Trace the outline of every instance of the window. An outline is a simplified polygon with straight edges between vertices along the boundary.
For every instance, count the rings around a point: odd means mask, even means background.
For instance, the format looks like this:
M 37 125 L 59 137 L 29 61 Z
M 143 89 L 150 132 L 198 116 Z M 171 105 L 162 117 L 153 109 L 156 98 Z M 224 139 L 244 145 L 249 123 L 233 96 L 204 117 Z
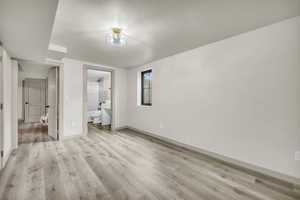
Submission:
M 141 105 L 145 105 L 150 106 L 152 105 L 152 70 L 149 70 L 141 72 Z

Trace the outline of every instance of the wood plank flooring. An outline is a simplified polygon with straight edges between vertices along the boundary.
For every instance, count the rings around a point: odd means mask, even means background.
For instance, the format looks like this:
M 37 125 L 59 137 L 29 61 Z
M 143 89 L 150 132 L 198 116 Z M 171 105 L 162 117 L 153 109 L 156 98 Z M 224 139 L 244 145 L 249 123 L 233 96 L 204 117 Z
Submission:
M 146 137 L 142 137 L 132 131 L 126 130 L 114 133 L 89 127 L 89 133 L 87 137 L 76 138 L 59 142 L 34 140 L 20 144 L 19 149 L 12 154 L 5 168 L 0 175 L 0 200 L 86 200 L 90 199 L 117 200 L 129 199 L 136 200 L 146 200 L 150 199 L 159 200 L 181 199 L 194 200 L 289 200 L 300 199 L 299 188 L 284 184 L 280 185 L 265 180 L 261 180 L 256 177 L 223 164 L 203 155 L 157 142 Z M 41 129 L 26 127 L 34 132 Z
M 52 141 L 53 139 L 49 136 L 48 135 L 47 131 L 48 127 L 46 126 L 41 125 L 39 122 L 28 123 L 24 123 L 20 121 L 18 125 L 18 144 L 35 143 L 39 142 L 43 142 Z

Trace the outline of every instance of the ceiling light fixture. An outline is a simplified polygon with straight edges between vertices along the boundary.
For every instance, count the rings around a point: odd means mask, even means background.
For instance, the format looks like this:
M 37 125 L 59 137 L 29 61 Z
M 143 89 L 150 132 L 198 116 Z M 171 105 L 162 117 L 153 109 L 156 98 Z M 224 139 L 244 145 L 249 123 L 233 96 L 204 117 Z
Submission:
M 116 28 L 112 28 L 112 33 L 110 33 L 107 37 L 107 42 L 108 42 L 113 45 L 116 46 L 122 46 L 126 44 L 126 40 L 125 36 L 122 32 L 122 29 L 120 28 L 114 27 Z

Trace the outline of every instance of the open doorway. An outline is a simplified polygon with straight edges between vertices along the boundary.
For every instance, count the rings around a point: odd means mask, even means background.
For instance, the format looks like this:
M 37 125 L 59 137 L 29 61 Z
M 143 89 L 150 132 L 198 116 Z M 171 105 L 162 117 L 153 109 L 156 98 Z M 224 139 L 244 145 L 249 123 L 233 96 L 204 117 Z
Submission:
M 58 128 L 58 111 L 59 77 L 59 67 L 43 64 L 39 64 L 28 62 L 20 62 L 20 65 L 18 73 L 18 117 L 19 121 L 18 132 L 18 145 L 28 143 L 45 142 L 59 139 Z
M 86 82 L 86 94 L 85 92 L 86 98 L 86 122 L 89 127 L 93 127 L 104 130 L 111 130 L 112 124 L 112 72 L 103 70 L 95 69 L 87 69 L 85 76 Z

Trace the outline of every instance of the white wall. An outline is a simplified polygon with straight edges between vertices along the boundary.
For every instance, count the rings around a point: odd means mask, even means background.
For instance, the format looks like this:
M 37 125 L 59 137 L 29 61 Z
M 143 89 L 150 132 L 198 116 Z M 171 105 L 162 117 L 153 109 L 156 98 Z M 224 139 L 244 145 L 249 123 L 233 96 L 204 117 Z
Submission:
M 104 76 L 103 80 L 101 82 L 103 87 L 102 90 L 102 100 L 104 100 L 108 103 L 109 103 L 111 95 L 110 93 L 111 91 L 111 77 L 109 73 L 108 75 Z
M 100 92 L 99 94 L 100 87 L 100 83 L 97 81 L 92 81 L 88 80 L 87 84 L 88 102 L 88 111 L 94 111 L 98 110 L 98 106 L 100 101 Z
M 247 33 L 208 45 L 151 63 L 139 68 L 131 69 L 128 73 L 128 105 L 128 125 L 135 128 L 146 131 L 212 152 L 291 176 L 300 178 L 300 161 L 294 161 L 295 151 L 300 150 L 300 32 L 300 16 Z M 152 66 L 153 72 L 153 107 L 148 107 L 137 106 L 137 73 L 141 70 Z
M 63 72 L 63 99 L 64 97 L 63 104 L 63 135 L 66 136 L 81 135 L 83 130 L 82 123 L 82 95 L 83 83 L 82 74 L 83 72 L 82 63 L 78 61 L 70 59 L 64 59 L 64 64 L 62 68 Z
M 104 80 L 101 80 L 99 83 L 99 99 L 101 102 L 105 99 L 104 90 Z
M 99 103 L 100 101 L 104 101 L 104 100 L 108 103 L 106 104 L 110 104 L 110 95 L 111 83 L 110 74 L 107 74 L 107 76 L 102 77 L 102 79 L 100 82 L 95 80 L 87 80 L 87 86 L 88 100 L 87 104 L 88 108 L 88 111 L 94 111 L 98 109 Z
M 83 69 L 83 65 L 88 64 L 95 66 L 103 67 L 103 66 L 92 63 L 71 59 L 65 58 L 63 60 L 62 75 L 63 83 L 62 87 L 63 93 L 63 125 L 62 123 L 63 131 L 62 129 L 64 137 L 79 135 L 83 133 Z M 113 114 L 115 119 L 115 127 L 122 127 L 126 125 L 126 86 L 127 75 L 126 70 L 122 69 L 115 69 L 115 89 L 114 93 L 115 97 L 114 112 Z

